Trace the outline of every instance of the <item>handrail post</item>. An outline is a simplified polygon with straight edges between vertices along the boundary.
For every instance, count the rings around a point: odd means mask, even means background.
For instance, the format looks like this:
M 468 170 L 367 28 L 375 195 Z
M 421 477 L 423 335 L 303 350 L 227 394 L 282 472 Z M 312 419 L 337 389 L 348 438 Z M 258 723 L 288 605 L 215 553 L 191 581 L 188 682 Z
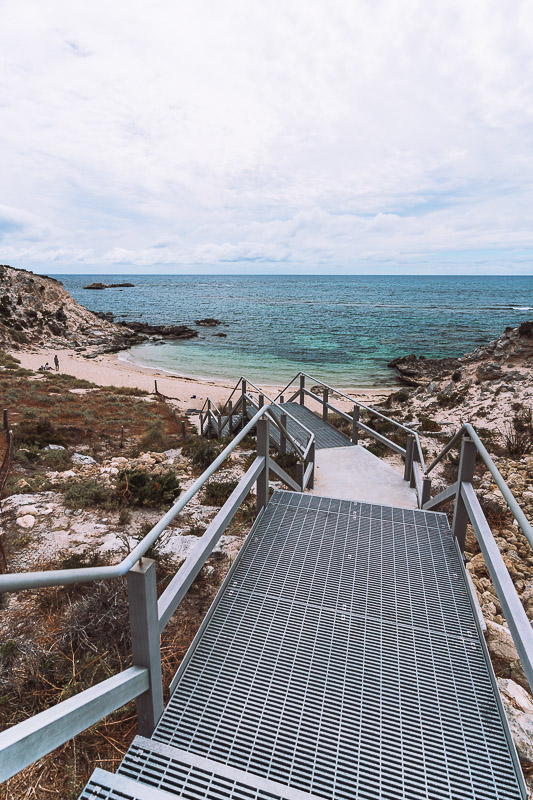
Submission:
M 307 463 L 312 462 L 312 469 L 308 483 L 307 488 L 312 489 L 314 488 L 314 483 L 315 461 L 315 441 L 313 440 L 310 447 L 308 456 Z
M 431 496 L 431 479 L 428 475 L 423 478 L 422 493 L 422 497 L 420 503 L 420 507 L 423 507 L 426 502 L 428 502 Z
M 265 465 L 257 480 L 256 486 L 257 500 L 257 510 L 259 511 L 268 504 L 269 482 L 269 420 L 263 418 L 257 421 L 256 429 L 257 431 L 257 455 L 265 457 Z
M 284 396 L 285 395 L 281 394 L 279 399 L 280 405 L 283 405 L 285 401 Z
M 327 422 L 328 418 L 328 405 L 327 407 L 329 397 L 329 393 L 327 388 L 323 388 L 323 398 L 322 417 L 323 421 Z
M 203 413 L 201 413 L 200 416 L 200 435 L 203 436 L 204 434 L 204 426 Z
M 304 405 L 305 401 L 305 375 L 301 374 L 300 374 L 300 396 L 299 401 L 301 405 Z
M 359 406 L 354 405 L 352 416 L 352 429 L 351 440 L 353 444 L 358 444 L 358 426 L 360 415 L 360 411 Z
M 304 487 L 305 465 L 303 461 L 298 461 L 296 465 L 296 481 L 300 487 L 300 489 L 303 493 Z
M 133 658 L 133 665 L 148 668 L 150 688 L 136 699 L 139 735 L 150 737 L 163 711 L 163 697 L 160 642 L 157 602 L 156 569 L 154 560 L 142 557 L 127 574 L 128 597 Z
M 408 434 L 406 440 L 406 452 L 404 472 L 404 481 L 411 481 L 411 479 L 413 460 L 414 436 L 412 434 Z
M 462 553 L 465 547 L 466 531 L 468 520 L 468 514 L 461 492 L 462 483 L 472 483 L 474 473 L 476 456 L 476 446 L 470 437 L 465 436 L 462 441 L 459 467 L 458 472 L 457 489 L 455 505 L 452 526 L 452 533 L 457 540 Z
M 259 408 L 261 408 L 264 406 L 265 398 L 263 394 L 260 394 L 259 397 Z
M 244 425 L 247 418 L 247 414 L 246 393 L 247 387 L 246 380 L 242 379 L 241 384 L 241 394 L 242 400 L 241 411 Z
M 233 432 L 233 404 L 232 400 L 228 400 L 228 435 L 231 436 Z
M 3 409 L 3 430 L 6 431 L 8 430 L 8 411 L 7 409 Z
M 417 447 L 416 446 L 416 440 L 413 439 L 413 444 L 411 456 L 411 463 L 410 484 L 410 488 L 416 488 L 416 484 L 415 471 L 419 456 Z
M 283 429 L 280 429 L 280 453 L 285 454 L 287 451 L 287 440 Z M 287 430 L 287 414 L 283 413 L 280 415 L 281 427 Z

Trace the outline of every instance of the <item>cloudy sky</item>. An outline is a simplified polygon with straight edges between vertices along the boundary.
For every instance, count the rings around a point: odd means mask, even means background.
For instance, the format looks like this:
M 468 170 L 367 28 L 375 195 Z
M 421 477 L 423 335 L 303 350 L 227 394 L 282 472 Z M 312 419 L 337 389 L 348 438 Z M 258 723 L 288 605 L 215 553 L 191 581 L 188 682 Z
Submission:
M 44 272 L 180 272 L 471 273 L 533 274 L 533 2 L 513 0 L 266 0 L 90 0 L 0 0 L 0 262 Z

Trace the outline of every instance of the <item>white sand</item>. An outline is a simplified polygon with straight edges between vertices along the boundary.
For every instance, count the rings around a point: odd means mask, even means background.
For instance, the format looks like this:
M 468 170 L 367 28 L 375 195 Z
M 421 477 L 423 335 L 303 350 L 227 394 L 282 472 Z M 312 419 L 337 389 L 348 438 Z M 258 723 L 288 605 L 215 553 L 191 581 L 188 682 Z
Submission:
M 81 354 L 68 350 L 58 351 L 42 348 L 29 351 L 16 351 L 12 354 L 19 359 L 23 367 L 37 371 L 46 362 L 53 366 L 54 354 L 58 355 L 61 372 L 102 385 L 138 388 L 153 392 L 155 379 L 160 393 L 175 399 L 179 408 L 183 410 L 202 407 L 207 397 L 217 403 L 226 400 L 235 384 L 229 381 L 209 380 L 170 375 L 155 368 L 142 367 L 119 359 L 116 354 L 100 355 L 93 359 L 87 359 Z M 356 387 L 345 391 L 361 402 L 377 403 L 388 395 L 392 390 Z M 275 396 L 283 387 L 274 387 L 270 385 L 262 387 L 269 396 Z M 348 403 L 338 402 L 339 407 L 346 407 Z

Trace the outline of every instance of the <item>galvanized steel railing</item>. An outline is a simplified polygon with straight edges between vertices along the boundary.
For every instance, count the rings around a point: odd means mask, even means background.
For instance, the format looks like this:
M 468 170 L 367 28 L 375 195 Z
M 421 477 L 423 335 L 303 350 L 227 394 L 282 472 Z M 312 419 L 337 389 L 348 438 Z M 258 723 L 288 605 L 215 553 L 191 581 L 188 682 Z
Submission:
M 139 732 L 147 737 L 151 734 L 163 710 L 163 695 L 160 648 L 160 635 L 252 487 L 256 485 L 257 507 L 261 512 L 268 502 L 269 476 L 275 465 L 269 456 L 269 431 L 268 406 L 260 409 L 233 440 L 132 551 L 118 565 L 0 575 L 0 593 L 104 580 L 127 576 L 133 658 L 132 667 L 0 733 L 0 783 L 130 701 L 136 698 Z M 257 428 L 257 455 L 254 461 L 160 597 L 157 597 L 155 562 L 145 557 L 147 551 L 171 522 L 253 428 Z

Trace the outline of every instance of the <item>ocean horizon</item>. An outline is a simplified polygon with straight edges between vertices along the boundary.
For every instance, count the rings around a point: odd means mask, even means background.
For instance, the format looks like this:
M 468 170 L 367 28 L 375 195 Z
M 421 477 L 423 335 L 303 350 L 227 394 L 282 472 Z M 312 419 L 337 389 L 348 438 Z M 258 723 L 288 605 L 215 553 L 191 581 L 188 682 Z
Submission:
M 129 361 L 184 376 L 236 380 L 243 374 L 266 385 L 287 382 L 301 369 L 340 387 L 390 387 L 397 384 L 395 372 L 386 366 L 394 358 L 411 353 L 428 357 L 460 356 L 499 336 L 505 328 L 533 318 L 533 276 L 354 276 L 192 275 L 85 275 L 54 275 L 78 302 L 94 311 L 110 311 L 117 321 L 138 320 L 154 324 L 186 324 L 199 331 L 199 339 L 142 344 L 120 355 Z M 133 288 L 89 290 L 83 287 L 98 280 L 104 283 L 134 283 Z M 215 328 L 197 327 L 194 320 L 212 316 L 223 323 Z

